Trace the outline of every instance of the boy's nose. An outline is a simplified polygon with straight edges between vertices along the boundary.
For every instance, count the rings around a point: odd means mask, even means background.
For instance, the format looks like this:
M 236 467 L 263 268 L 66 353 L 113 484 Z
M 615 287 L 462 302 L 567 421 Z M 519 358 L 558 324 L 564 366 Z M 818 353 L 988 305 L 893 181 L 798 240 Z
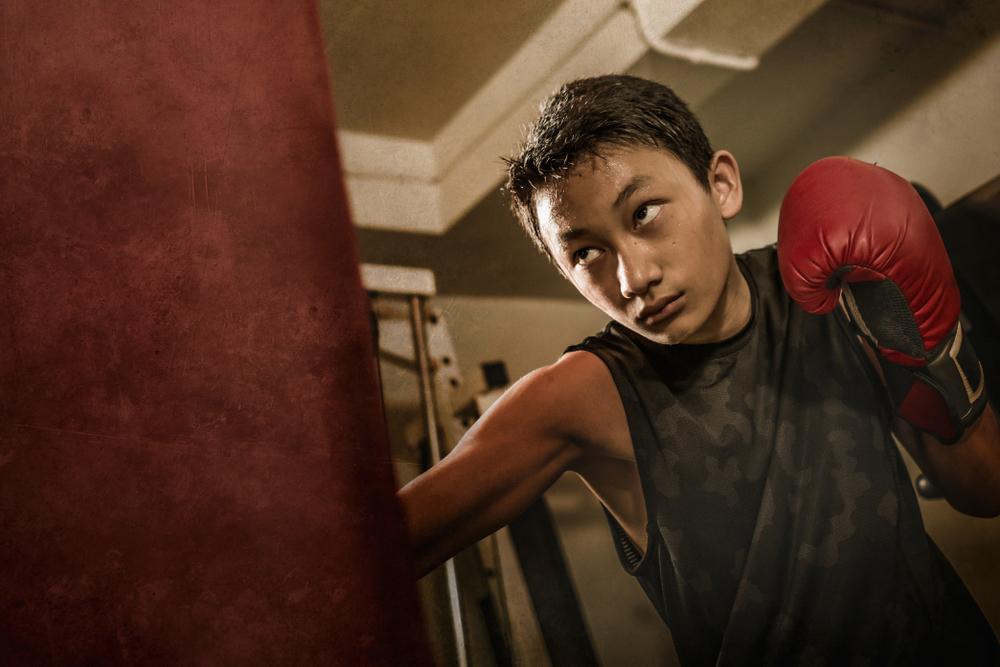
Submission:
M 651 287 L 659 283 L 663 277 L 659 266 L 648 253 L 636 247 L 621 250 L 618 254 L 618 280 L 622 296 L 628 299 L 645 294 Z

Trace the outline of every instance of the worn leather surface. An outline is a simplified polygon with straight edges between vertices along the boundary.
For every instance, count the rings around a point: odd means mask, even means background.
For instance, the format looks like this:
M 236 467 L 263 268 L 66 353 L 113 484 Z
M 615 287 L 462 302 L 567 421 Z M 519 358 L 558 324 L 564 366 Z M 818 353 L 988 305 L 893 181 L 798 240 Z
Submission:
M 367 311 L 337 154 L 322 46 L 312 3 L 258 0 L 87 2 L 3 2 L 0 15 L 5 41 L 0 87 L 0 649 L 4 663 L 113 664 L 118 663 L 424 665 L 425 648 L 379 403 Z

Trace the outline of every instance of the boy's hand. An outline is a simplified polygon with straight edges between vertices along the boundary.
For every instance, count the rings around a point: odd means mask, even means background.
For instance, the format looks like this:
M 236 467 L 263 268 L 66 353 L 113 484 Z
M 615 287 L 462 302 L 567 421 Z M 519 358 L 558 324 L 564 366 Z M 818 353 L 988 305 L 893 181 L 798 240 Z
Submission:
M 945 443 L 954 443 L 981 414 L 987 403 L 982 368 L 959 323 L 960 297 L 946 250 L 933 220 L 917 193 L 904 179 L 880 167 L 844 157 L 830 157 L 812 164 L 795 179 L 782 204 L 778 232 L 779 267 L 786 290 L 809 313 L 826 313 L 841 301 L 852 322 L 877 351 L 889 393 L 899 416 Z

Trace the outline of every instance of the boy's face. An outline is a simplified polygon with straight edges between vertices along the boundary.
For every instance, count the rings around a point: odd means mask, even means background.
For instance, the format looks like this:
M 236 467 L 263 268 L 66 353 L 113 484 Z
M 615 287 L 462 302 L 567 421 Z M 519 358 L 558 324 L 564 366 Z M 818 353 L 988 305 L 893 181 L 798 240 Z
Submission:
M 734 320 L 746 313 L 749 293 L 735 263 L 723 220 L 735 216 L 743 202 L 736 159 L 722 150 L 714 155 L 709 174 L 709 191 L 703 188 L 686 165 L 665 150 L 643 147 L 611 147 L 601 157 L 585 159 L 558 184 L 540 191 L 534 200 L 542 237 L 561 271 L 589 301 L 613 319 L 650 340 L 664 344 L 711 342 L 732 334 Z

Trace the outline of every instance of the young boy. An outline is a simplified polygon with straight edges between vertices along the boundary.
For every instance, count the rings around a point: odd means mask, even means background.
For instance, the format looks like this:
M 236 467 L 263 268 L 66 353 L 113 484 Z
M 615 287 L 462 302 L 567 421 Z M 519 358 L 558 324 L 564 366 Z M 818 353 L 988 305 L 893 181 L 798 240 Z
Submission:
M 628 76 L 605 76 L 568 83 L 546 103 L 519 156 L 510 160 L 508 185 L 515 213 L 529 236 L 579 292 L 613 320 L 603 332 L 570 349 L 555 363 L 522 378 L 480 419 L 446 460 L 399 491 L 422 574 L 514 518 L 567 470 L 579 474 L 605 507 L 623 564 L 635 577 L 670 628 L 683 664 L 1000 664 L 996 638 L 963 584 L 924 531 L 918 506 L 891 432 L 898 430 L 922 468 L 958 510 L 982 517 L 1000 514 L 1000 441 L 995 414 L 985 403 L 980 376 L 953 370 L 972 353 L 957 330 L 957 292 L 947 308 L 938 303 L 952 281 L 946 257 L 934 266 L 912 247 L 910 264 L 875 244 L 879 233 L 808 217 L 846 205 L 850 225 L 883 223 L 865 219 L 873 200 L 891 200 L 889 248 L 920 238 L 907 195 L 880 183 L 884 170 L 846 160 L 805 180 L 786 203 L 789 242 L 734 256 L 725 226 L 741 209 L 743 192 L 737 161 L 728 151 L 713 151 L 696 118 L 668 87 Z M 808 314 L 788 297 L 782 275 L 803 303 L 824 290 L 837 293 L 860 261 L 855 258 L 816 276 L 836 245 L 871 253 L 908 302 L 903 324 L 893 323 L 859 286 L 850 313 Z M 879 346 L 884 363 L 859 342 L 859 334 L 912 330 L 915 324 L 934 350 L 951 350 L 951 377 L 969 377 L 980 393 L 919 392 L 908 374 L 915 363 Z M 927 414 L 939 416 L 938 439 L 893 421 L 892 405 L 918 423 Z M 919 276 L 919 290 L 900 271 Z

